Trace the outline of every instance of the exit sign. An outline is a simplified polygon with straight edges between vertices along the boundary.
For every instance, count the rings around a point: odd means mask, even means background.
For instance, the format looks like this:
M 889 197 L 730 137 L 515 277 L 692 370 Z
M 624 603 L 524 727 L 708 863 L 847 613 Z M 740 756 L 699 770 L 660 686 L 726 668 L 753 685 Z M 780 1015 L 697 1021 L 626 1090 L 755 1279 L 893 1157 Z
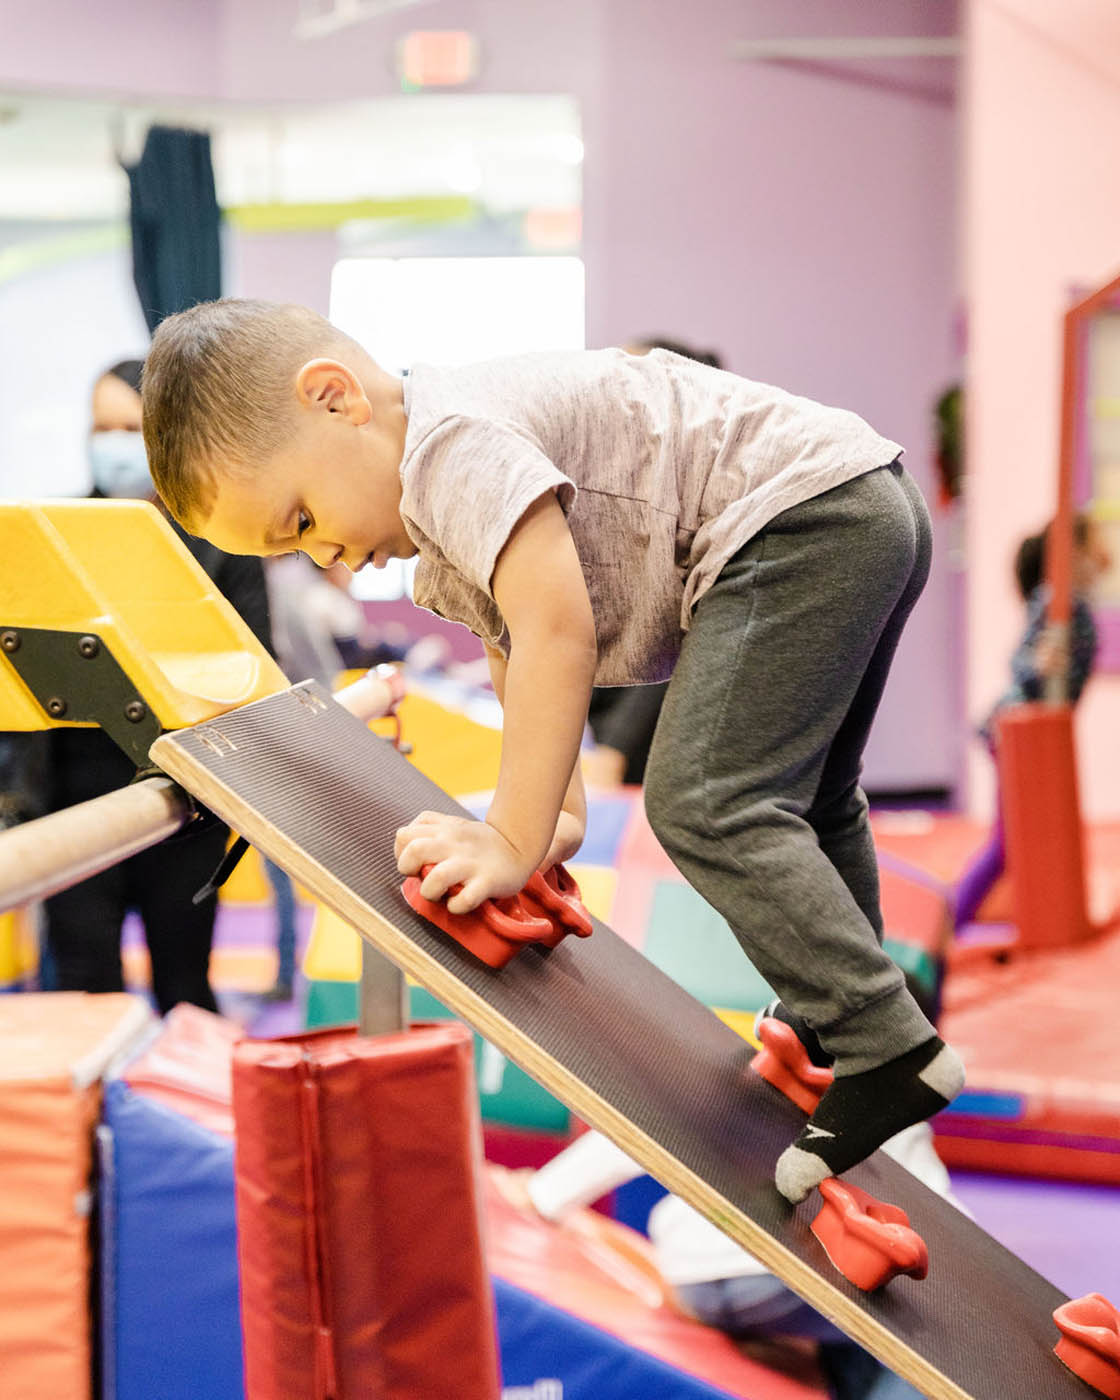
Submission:
M 397 70 L 403 91 L 411 91 L 431 87 L 452 87 L 462 85 L 472 80 L 477 72 L 478 45 L 475 36 L 465 31 L 414 31 L 399 41 L 397 48 Z

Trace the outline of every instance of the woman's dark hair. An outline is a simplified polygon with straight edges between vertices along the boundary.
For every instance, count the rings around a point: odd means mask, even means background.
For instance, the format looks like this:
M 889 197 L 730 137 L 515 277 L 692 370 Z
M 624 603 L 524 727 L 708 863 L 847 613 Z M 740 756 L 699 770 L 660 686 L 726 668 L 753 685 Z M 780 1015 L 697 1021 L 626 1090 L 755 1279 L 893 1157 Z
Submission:
M 720 369 L 724 368 L 721 357 L 714 351 L 696 349 L 682 342 L 663 337 L 642 337 L 631 343 L 644 347 L 648 350 L 663 349 L 690 359 Z
M 125 383 L 137 393 L 141 393 L 141 384 L 144 361 L 139 359 L 127 359 L 116 363 L 101 374 L 99 378 L 111 376 L 117 378 Z
M 1016 552 L 1014 568 L 1017 585 L 1022 598 L 1027 601 L 1033 593 L 1045 580 L 1047 542 L 1053 521 L 1040 532 L 1023 539 Z M 1086 515 L 1079 513 L 1073 517 L 1073 535 L 1075 547 L 1079 549 L 1085 548 L 1088 538 L 1089 521 Z

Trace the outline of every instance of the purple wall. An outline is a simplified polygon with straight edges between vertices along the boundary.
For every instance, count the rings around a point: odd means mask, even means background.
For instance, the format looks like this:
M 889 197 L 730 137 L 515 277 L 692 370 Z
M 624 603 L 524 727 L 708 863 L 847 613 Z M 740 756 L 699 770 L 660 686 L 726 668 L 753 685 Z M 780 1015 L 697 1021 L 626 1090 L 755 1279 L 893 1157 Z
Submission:
M 150 94 L 177 96 L 220 96 L 220 17 L 223 0 L 152 0 L 144 5 L 132 0 L 36 0 L 0 0 L 0 87 L 52 93 L 127 96 Z
M 862 4 L 739 5 L 728 0 L 659 7 L 656 25 L 641 0 L 610 3 L 601 134 L 605 165 L 586 197 L 602 199 L 603 211 L 588 214 L 589 335 L 594 343 L 640 333 L 677 333 L 721 350 L 732 369 L 856 411 L 908 448 L 906 461 L 930 500 L 935 499 L 930 423 L 933 399 L 959 370 L 954 341 L 956 185 L 954 75 L 951 63 L 836 68 L 733 62 L 725 54 L 732 38 L 884 32 L 884 6 Z M 958 698 L 952 682 L 959 662 L 950 613 L 949 528 L 939 520 L 934 574 L 904 640 L 868 755 L 867 782 L 876 786 L 923 786 L 954 782 L 957 772 Z M 952 32 L 952 5 L 891 5 L 896 33 Z M 589 169 L 597 145 L 588 131 Z
M 292 38 L 296 4 L 263 0 L 153 1 L 141 22 L 118 0 L 90 8 L 83 43 L 58 63 L 45 31 L 62 29 L 60 0 L 50 0 L 33 13 L 39 46 L 19 40 L 0 54 L 0 82 L 153 90 L 173 68 L 178 86 L 209 82 L 213 95 L 243 101 L 348 99 L 393 93 L 392 41 L 413 28 L 468 28 L 478 36 L 482 58 L 476 91 L 575 94 L 585 122 L 584 255 L 587 268 L 589 344 L 616 343 L 636 334 L 661 332 L 713 346 L 741 373 L 855 409 L 908 447 L 908 463 L 932 500 L 930 419 L 933 400 L 958 369 L 954 343 L 956 151 L 954 74 L 948 61 L 834 66 L 746 63 L 728 56 L 734 39 L 800 36 L 954 33 L 955 0 L 820 0 L 692 1 L 686 7 L 635 0 L 439 0 L 309 42 Z M 943 526 L 933 580 L 910 626 L 869 755 L 867 780 L 875 786 L 920 786 L 953 782 L 957 769 L 956 651 Z M 260 277 L 243 279 L 283 294 L 283 248 L 275 246 Z M 295 293 L 305 298 L 309 251 L 293 243 Z

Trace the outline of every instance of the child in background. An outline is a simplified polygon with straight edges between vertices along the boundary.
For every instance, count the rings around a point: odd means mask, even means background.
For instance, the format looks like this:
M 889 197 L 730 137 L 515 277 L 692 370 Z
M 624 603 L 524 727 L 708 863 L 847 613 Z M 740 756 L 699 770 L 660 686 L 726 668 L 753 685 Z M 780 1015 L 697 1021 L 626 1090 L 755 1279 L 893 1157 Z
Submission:
M 774 1180 L 789 1201 L 801 1200 L 821 1179 L 852 1167 L 896 1133 L 946 1106 L 964 1082 L 961 1061 L 938 1037 L 883 949 L 877 868 L 859 776 L 861 756 L 901 632 L 929 572 L 929 516 L 894 444 L 852 415 L 658 350 L 639 358 L 618 350 L 532 354 L 450 369 L 417 364 L 404 382 L 380 368 L 361 347 L 307 308 L 222 300 L 166 318 L 156 333 L 144 380 L 144 433 L 159 491 L 175 517 L 229 551 L 264 555 L 301 549 L 325 568 L 418 556 L 415 601 L 471 627 L 485 643 L 504 717 L 501 775 L 485 822 L 422 812 L 395 840 L 403 874 L 431 865 L 421 892 L 456 913 L 521 889 L 533 871 L 569 857 L 582 842 L 586 808 L 577 760 L 592 684 L 644 684 L 672 677 L 647 771 L 646 804 L 654 832 L 686 877 L 721 914 L 784 1004 L 778 1012 L 835 1060 L 835 1080 L 797 1140 L 779 1157 Z
M 801 1338 L 818 1342 L 821 1368 L 827 1376 L 833 1400 L 917 1400 L 918 1391 L 888 1370 L 793 1293 L 759 1261 L 675 1195 L 667 1194 L 656 1202 L 646 1226 L 660 1276 L 680 1311 L 737 1339 Z M 561 1225 L 571 1214 L 642 1174 L 642 1168 L 598 1132 L 584 1132 L 537 1171 L 495 1172 L 498 1186 L 514 1205 Z M 937 1155 L 928 1123 L 914 1124 L 883 1145 L 884 1152 L 960 1210 L 966 1209 L 952 1195 L 948 1173 Z
M 1073 599 L 1068 645 L 1060 645 L 1046 619 L 1051 593 L 1046 581 L 1046 546 L 1051 526 L 1021 541 L 1015 557 L 1015 576 L 1020 595 L 1026 605 L 1027 625 L 1011 660 L 1012 684 L 994 706 L 979 732 L 994 760 L 996 756 L 996 721 L 1002 708 L 1044 699 L 1047 679 L 1064 673 L 1068 677 L 1068 701 L 1076 705 L 1091 673 L 1097 650 L 1097 633 L 1090 602 L 1094 586 L 1112 563 L 1102 534 L 1088 517 L 1080 514 L 1074 518 Z M 988 841 L 971 862 L 960 881 L 956 895 L 954 923 L 958 930 L 972 922 L 982 903 L 1004 871 L 1006 855 L 1000 793 L 996 794 L 996 814 Z
M 120 933 L 129 908 L 140 914 L 150 955 L 153 994 L 162 1015 L 182 1000 L 214 1012 L 218 1009 L 208 972 L 217 901 L 214 892 L 195 904 L 193 897 L 221 862 L 229 830 L 215 821 L 171 844 L 163 843 L 130 857 L 49 898 L 45 905 L 51 988 L 97 993 L 123 990 Z M 91 429 L 88 447 L 94 497 L 155 500 L 141 430 L 141 361 L 127 360 L 113 365 L 95 380 L 91 402 Z M 135 775 L 135 766 L 102 730 L 64 727 L 50 731 L 46 806 L 55 812 L 127 785 Z M 230 557 L 203 540 L 182 536 L 184 544 L 267 649 L 271 647 L 270 621 L 262 565 L 255 559 Z

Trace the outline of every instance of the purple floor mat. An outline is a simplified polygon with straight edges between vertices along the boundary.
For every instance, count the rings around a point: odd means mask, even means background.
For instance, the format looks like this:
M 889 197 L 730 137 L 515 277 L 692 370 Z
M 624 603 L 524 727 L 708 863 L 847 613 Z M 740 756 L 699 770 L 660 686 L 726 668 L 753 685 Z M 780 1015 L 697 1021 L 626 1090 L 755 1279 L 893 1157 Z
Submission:
M 953 1188 L 984 1229 L 1063 1291 L 1075 1297 L 1096 1291 L 1120 1305 L 1120 1188 L 953 1171 Z

